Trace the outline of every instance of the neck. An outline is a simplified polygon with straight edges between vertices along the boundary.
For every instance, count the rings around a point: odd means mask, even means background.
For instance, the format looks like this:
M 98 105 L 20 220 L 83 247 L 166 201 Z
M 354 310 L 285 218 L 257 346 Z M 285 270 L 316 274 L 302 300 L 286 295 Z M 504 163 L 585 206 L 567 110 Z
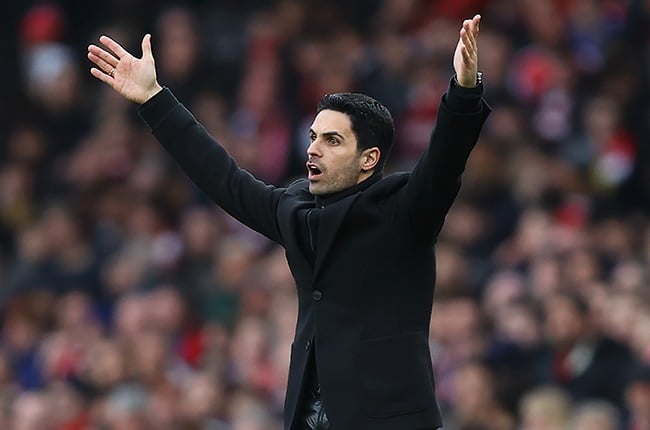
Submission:
M 348 196 L 364 190 L 366 189 L 379 180 L 382 176 L 381 172 L 375 173 L 373 172 L 363 179 L 360 179 L 357 184 L 344 190 L 329 194 L 315 196 L 317 205 L 325 205 L 325 206 L 338 201 Z
M 375 172 L 376 171 L 372 170 L 367 172 L 362 172 L 359 176 L 357 183 L 358 184 L 359 184 L 372 176 Z

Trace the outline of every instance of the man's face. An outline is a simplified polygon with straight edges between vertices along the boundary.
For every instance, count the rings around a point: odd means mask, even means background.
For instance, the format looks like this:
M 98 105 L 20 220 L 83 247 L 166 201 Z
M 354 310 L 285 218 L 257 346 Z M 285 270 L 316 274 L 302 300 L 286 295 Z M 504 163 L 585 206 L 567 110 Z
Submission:
M 322 110 L 316 117 L 309 131 L 311 143 L 307 151 L 308 157 L 306 164 L 308 173 L 309 187 L 310 192 L 315 195 L 324 195 L 338 192 L 354 186 L 361 181 L 363 174 L 361 159 L 363 155 L 357 151 L 357 138 L 352 129 L 351 121 L 348 115 L 337 111 L 329 110 Z
M 571 346 L 585 335 L 586 325 L 586 317 L 580 315 L 578 311 L 568 298 L 561 297 L 550 297 L 545 305 L 547 314 L 546 323 L 546 334 L 551 342 L 559 346 Z

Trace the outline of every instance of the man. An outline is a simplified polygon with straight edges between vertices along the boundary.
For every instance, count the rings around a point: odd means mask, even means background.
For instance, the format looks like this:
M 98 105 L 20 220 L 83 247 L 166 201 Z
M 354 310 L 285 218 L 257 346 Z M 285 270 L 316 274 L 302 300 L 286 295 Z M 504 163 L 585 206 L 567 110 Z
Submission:
M 393 122 L 389 112 L 378 101 L 359 94 L 334 94 L 323 97 L 309 132 L 311 143 L 307 151 L 307 177 L 281 189 L 266 185 L 241 169 L 170 92 L 157 82 L 149 34 L 142 41 L 143 57 L 137 59 L 105 35 L 99 40 L 108 50 L 90 44 L 88 57 L 96 66 L 90 73 L 132 101 L 142 104 L 140 113 L 162 144 L 203 191 L 235 218 L 283 246 L 298 289 L 299 313 L 292 351 L 284 414 L 286 430 L 329 429 L 344 430 L 396 430 L 433 429 L 441 426 L 428 343 L 428 331 L 433 298 L 435 274 L 433 246 L 449 208 L 457 194 L 464 166 L 490 110 L 482 98 L 482 86 L 477 69 L 477 43 L 480 15 L 463 22 L 454 58 L 455 77 L 442 101 L 430 145 L 412 172 L 383 177 L 382 169 L 393 140 Z
M 626 430 L 650 430 L 650 366 L 644 363 L 633 366 L 628 370 L 627 384 L 625 391 L 625 406 L 629 414 L 626 418 L 626 424 L 622 427 Z
M 558 385 L 567 391 L 575 401 L 583 401 L 594 398 L 608 401 L 622 409 L 624 401 L 625 384 L 627 373 L 635 364 L 634 358 L 627 346 L 598 332 L 589 303 L 580 292 L 568 290 L 561 290 L 548 295 L 544 300 L 544 326 L 547 342 L 535 356 L 534 367 L 540 382 Z

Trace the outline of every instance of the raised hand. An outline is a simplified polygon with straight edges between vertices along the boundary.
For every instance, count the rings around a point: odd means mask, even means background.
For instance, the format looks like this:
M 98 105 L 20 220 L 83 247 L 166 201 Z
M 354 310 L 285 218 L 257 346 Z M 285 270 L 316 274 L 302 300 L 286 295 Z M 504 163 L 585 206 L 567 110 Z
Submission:
M 473 87 L 477 85 L 478 62 L 478 43 L 479 24 L 482 17 L 477 14 L 470 20 L 465 20 L 460 31 L 460 37 L 455 51 L 453 63 L 458 83 L 463 87 Z
M 99 40 L 106 49 L 92 44 L 88 46 L 88 58 L 98 67 L 93 67 L 90 71 L 93 76 L 110 86 L 129 100 L 142 104 L 152 97 L 162 89 L 157 80 L 154 60 L 151 47 L 151 37 L 148 33 L 142 40 L 142 58 L 136 58 L 127 51 L 119 44 L 107 36 L 101 36 Z

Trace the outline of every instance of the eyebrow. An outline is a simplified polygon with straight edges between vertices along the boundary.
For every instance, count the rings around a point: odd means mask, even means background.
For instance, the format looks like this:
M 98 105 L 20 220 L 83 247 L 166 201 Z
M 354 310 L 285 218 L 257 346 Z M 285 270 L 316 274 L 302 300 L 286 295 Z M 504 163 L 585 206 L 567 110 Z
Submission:
M 321 135 L 326 137 L 333 136 L 337 136 L 344 140 L 345 140 L 345 138 L 342 134 L 337 131 L 329 131 L 321 133 Z M 313 129 L 309 129 L 309 133 L 310 135 L 312 134 L 319 135 Z

